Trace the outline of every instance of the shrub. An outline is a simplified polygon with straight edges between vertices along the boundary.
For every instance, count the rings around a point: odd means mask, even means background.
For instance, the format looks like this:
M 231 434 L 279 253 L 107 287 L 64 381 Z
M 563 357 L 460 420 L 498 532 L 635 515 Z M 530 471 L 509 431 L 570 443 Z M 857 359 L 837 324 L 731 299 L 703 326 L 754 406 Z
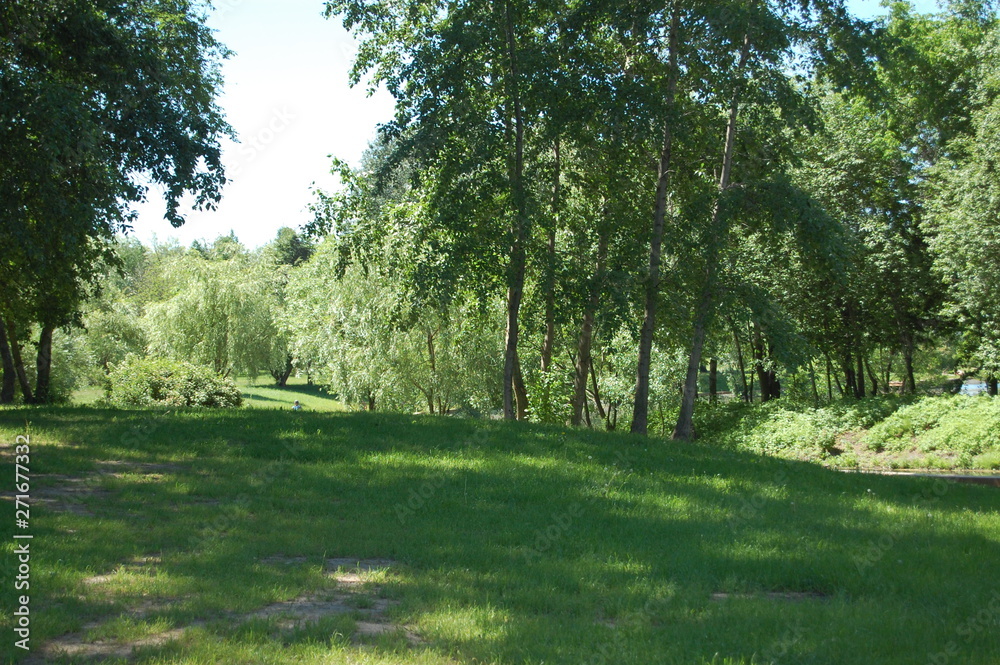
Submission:
M 129 355 L 124 361 L 113 368 L 109 375 L 106 390 L 106 400 L 114 406 L 127 407 L 157 405 L 179 407 L 197 406 L 218 408 L 239 407 L 242 403 L 242 394 L 232 381 L 217 376 L 210 369 L 183 362 L 178 362 L 160 358 L 142 358 Z
M 947 450 L 975 455 L 985 451 L 1000 449 L 1000 401 L 996 398 L 945 395 L 926 398 L 904 407 L 870 429 L 863 440 L 870 449 L 900 451 L 915 447 L 922 451 Z
M 790 409 L 777 402 L 759 406 L 759 408 L 769 414 L 767 418 L 748 432 L 745 439 L 745 447 L 755 452 L 780 455 L 784 453 L 816 453 L 832 450 L 839 430 L 835 419 L 828 411 L 821 409 L 810 409 L 800 412 Z
M 704 404 L 701 409 L 703 418 L 695 423 L 703 428 L 697 431 L 707 434 L 720 444 L 754 452 L 795 458 L 824 456 L 834 451 L 840 434 L 870 428 L 911 400 L 890 395 L 864 400 L 846 399 L 817 408 L 790 400 L 782 399 L 763 404 L 749 405 L 737 402 L 710 407 Z

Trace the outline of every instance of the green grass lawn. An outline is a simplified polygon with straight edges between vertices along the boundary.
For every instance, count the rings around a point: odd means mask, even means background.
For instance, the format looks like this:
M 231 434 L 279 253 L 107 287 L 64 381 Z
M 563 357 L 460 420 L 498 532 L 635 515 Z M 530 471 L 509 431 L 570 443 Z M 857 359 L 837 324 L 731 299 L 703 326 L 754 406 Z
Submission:
M 320 386 L 307 384 L 305 378 L 290 377 L 284 387 L 277 386 L 266 377 L 260 377 L 255 382 L 243 376 L 235 381 L 243 394 L 244 406 L 248 408 L 279 409 L 291 409 L 295 400 L 299 400 L 305 410 L 314 411 L 342 411 L 346 410 L 343 404 L 332 396 Z M 100 387 L 88 386 L 74 391 L 71 402 L 76 405 L 96 405 L 104 396 L 104 389 Z
M 693 445 L 559 428 L 431 417 L 309 411 L 114 411 L 91 408 L 0 409 L 0 435 L 8 470 L 2 491 L 13 491 L 13 445 L 18 434 L 31 434 L 31 659 L 23 662 L 237 663 L 522 664 L 996 663 L 1000 648 L 1000 490 L 924 479 L 846 474 L 809 464 L 714 448 L 710 440 Z M 4 500 L 2 656 L 15 662 L 26 655 L 13 646 L 14 504 Z
M 315 385 L 307 385 L 305 378 L 290 377 L 285 387 L 278 387 L 271 381 L 260 378 L 256 383 L 244 378 L 238 379 L 236 382 L 244 397 L 244 406 L 249 408 L 290 409 L 295 400 L 299 400 L 304 409 L 310 411 L 344 411 L 345 408 L 341 402 L 335 399 L 322 387 Z

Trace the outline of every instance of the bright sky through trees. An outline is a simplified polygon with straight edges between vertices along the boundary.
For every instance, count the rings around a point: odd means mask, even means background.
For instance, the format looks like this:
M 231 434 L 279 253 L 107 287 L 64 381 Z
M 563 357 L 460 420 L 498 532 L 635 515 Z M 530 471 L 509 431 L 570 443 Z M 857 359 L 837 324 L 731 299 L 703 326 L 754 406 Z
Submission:
M 212 239 L 231 230 L 248 246 L 258 246 L 272 240 L 280 226 L 298 227 L 310 219 L 306 207 L 311 199 L 310 185 L 333 189 L 336 181 L 329 173 L 329 154 L 356 164 L 379 124 L 392 118 L 393 100 L 384 90 L 369 98 L 364 87 L 348 87 L 348 71 L 356 45 L 337 20 L 327 22 L 321 18 L 322 3 L 317 0 L 218 0 L 208 25 L 217 30 L 217 38 L 236 53 L 223 67 L 226 83 L 220 102 L 242 143 L 225 145 L 224 161 L 230 181 L 218 210 L 210 212 L 183 211 L 188 223 L 175 230 L 163 218 L 163 205 L 159 194 L 151 191 L 150 202 L 142 207 L 134 233 L 145 242 L 175 237 L 185 245 L 196 239 Z M 885 13 L 878 0 L 853 0 L 848 4 L 857 16 L 870 17 Z M 935 0 L 917 0 L 913 3 L 918 12 L 937 11 Z

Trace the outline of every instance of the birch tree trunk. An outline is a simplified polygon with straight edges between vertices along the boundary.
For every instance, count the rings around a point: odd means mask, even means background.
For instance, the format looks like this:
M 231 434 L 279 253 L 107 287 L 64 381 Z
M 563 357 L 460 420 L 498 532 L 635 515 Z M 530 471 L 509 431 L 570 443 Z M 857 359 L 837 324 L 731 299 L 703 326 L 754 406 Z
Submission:
M 693 411 L 697 393 L 699 368 L 708 325 L 713 312 L 717 272 L 716 264 L 719 254 L 718 243 L 722 241 L 726 231 L 718 200 L 713 207 L 711 223 L 711 236 L 706 262 L 703 289 L 697 305 L 691 349 L 680 410 L 672 438 L 676 440 L 693 440 L 696 435 L 693 425 Z M 729 188 L 732 169 L 740 99 L 743 85 L 739 84 L 733 94 L 727 124 L 722 171 L 719 183 L 720 194 Z M 749 55 L 749 35 L 745 35 L 734 77 L 742 77 Z
M 646 434 L 648 425 L 649 380 L 653 334 L 655 329 L 656 307 L 659 289 L 662 242 L 668 199 L 674 136 L 672 124 L 676 121 L 672 113 L 675 107 L 679 75 L 678 60 L 678 34 L 680 26 L 680 5 L 676 1 L 672 7 L 668 41 L 668 82 L 666 96 L 667 117 L 663 129 L 663 141 L 658 168 L 658 175 L 645 297 L 644 316 L 639 341 L 636 383 L 631 430 L 635 434 Z
M 504 418 L 512 420 L 526 412 L 526 392 L 518 374 L 519 310 L 522 302 L 525 277 L 527 227 L 526 194 L 523 181 L 524 145 L 524 130 L 523 111 L 521 106 L 519 73 L 511 1 L 505 3 L 505 15 L 508 59 L 507 86 L 513 124 L 514 146 L 509 177 L 514 207 L 511 232 L 512 240 L 509 259 L 503 390 Z

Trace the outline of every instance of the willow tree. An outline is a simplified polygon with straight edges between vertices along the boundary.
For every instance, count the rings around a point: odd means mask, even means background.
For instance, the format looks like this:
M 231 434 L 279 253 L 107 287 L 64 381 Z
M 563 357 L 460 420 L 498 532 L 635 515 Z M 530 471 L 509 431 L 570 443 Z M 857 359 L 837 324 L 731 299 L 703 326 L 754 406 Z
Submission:
M 288 353 L 286 340 L 278 323 L 282 310 L 286 269 L 277 269 L 267 258 L 240 256 L 228 259 L 207 260 L 193 250 L 172 264 L 171 275 L 176 290 L 168 299 L 147 306 L 143 321 L 150 350 L 155 353 L 208 366 L 221 376 L 244 375 L 255 378 L 261 373 L 285 367 Z

